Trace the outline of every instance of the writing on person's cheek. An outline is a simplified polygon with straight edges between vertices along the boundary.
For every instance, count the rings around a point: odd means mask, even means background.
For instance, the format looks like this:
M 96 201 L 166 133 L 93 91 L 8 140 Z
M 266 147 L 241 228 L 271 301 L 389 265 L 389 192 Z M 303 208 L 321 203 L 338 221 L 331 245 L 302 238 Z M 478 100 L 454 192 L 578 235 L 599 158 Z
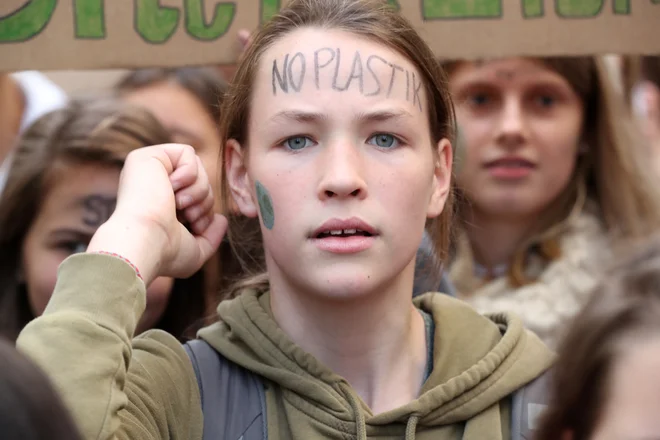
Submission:
M 421 98 L 422 82 L 418 74 L 414 72 L 375 54 L 364 55 L 358 50 L 350 57 L 343 56 L 340 48 L 323 47 L 314 51 L 312 57 L 308 57 L 303 52 L 288 53 L 272 62 L 272 92 L 275 97 L 279 93 L 287 94 L 301 91 L 305 83 L 306 75 L 313 74 L 314 84 L 317 91 L 326 86 L 340 92 L 355 88 L 364 96 L 376 96 L 382 93 L 387 97 L 396 96 L 404 98 L 422 111 L 422 102 Z M 343 79 L 340 74 L 343 61 L 350 64 L 350 73 Z M 380 68 L 387 72 L 387 80 L 383 82 L 376 71 Z M 325 72 L 333 72 L 332 79 L 323 80 L 321 75 Z M 400 87 L 394 86 L 401 83 Z
M 80 202 L 83 208 L 84 213 L 82 219 L 84 224 L 91 227 L 97 228 L 108 220 L 114 211 L 116 204 L 116 197 L 110 197 L 96 194 L 94 195 L 90 195 L 84 198 Z
M 265 227 L 271 231 L 274 226 L 274 211 L 271 197 L 266 188 L 257 180 L 255 184 L 256 188 L 256 193 L 258 201 L 262 221 Z

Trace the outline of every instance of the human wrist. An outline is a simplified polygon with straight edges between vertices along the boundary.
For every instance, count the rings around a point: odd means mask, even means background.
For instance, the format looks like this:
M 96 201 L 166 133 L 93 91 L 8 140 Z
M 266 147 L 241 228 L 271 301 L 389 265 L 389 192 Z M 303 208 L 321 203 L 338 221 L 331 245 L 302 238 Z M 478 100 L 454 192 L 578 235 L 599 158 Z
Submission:
M 147 287 L 158 275 L 161 263 L 161 254 L 158 250 L 163 249 L 166 242 L 153 228 L 143 227 L 138 222 L 130 221 L 124 222 L 111 220 L 100 226 L 92 238 L 87 249 L 87 253 L 96 253 L 112 255 L 125 261 L 135 269 L 136 273 L 144 282 Z

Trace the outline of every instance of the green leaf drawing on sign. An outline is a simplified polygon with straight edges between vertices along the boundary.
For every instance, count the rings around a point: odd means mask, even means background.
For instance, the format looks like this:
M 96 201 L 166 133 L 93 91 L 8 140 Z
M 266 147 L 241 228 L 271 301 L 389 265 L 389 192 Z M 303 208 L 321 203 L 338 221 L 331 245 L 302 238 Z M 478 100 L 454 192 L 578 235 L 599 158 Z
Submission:
M 494 18 L 502 16 L 502 9 L 501 0 L 423 0 L 423 15 L 425 19 L 456 19 L 479 18 Z
M 530 18 L 543 17 L 544 13 L 543 6 L 543 0 L 523 0 L 523 16 L 526 18 Z
M 271 19 L 274 15 L 278 13 L 280 9 L 280 0 L 261 0 L 261 22 L 264 23 Z
M 229 28 L 236 12 L 236 8 L 234 3 L 221 3 L 216 5 L 213 18 L 208 26 L 205 22 L 204 15 L 204 0 L 185 0 L 186 16 L 186 29 L 189 34 L 195 38 L 202 40 L 214 40 L 225 34 Z
M 557 15 L 567 18 L 578 18 L 593 17 L 599 15 L 604 5 L 604 0 L 556 0 L 556 5 Z
M 76 38 L 87 38 L 94 39 L 105 38 L 104 15 L 104 5 L 103 0 L 74 0 L 74 7 Z
M 161 6 L 159 0 L 135 0 L 135 5 L 136 23 L 137 31 L 142 38 L 148 42 L 157 44 L 166 42 L 175 32 L 179 21 L 179 10 L 176 8 Z
M 31 0 L 17 10 L 10 14 L 0 18 L 0 43 L 12 43 L 25 41 L 30 39 L 41 33 L 52 17 L 54 11 L 57 4 L 57 0 Z

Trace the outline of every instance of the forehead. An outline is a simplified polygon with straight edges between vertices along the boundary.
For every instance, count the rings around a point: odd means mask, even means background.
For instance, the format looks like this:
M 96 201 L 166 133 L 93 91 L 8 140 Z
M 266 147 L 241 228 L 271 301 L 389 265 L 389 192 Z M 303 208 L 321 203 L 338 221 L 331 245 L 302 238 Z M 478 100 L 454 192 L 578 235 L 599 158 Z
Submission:
M 453 86 L 480 81 L 486 81 L 499 84 L 504 86 L 509 85 L 523 85 L 538 82 L 551 82 L 563 85 L 569 86 L 568 82 L 559 74 L 551 69 L 540 61 L 530 58 L 503 58 L 505 59 L 484 60 L 472 62 L 462 62 L 452 71 L 450 78 Z
M 126 101 L 148 109 L 161 123 L 169 129 L 181 127 L 194 133 L 204 132 L 213 122 L 203 105 L 194 94 L 178 84 L 170 82 L 160 82 L 127 93 L 124 97 Z
M 420 115 L 425 114 L 427 103 L 422 78 L 418 71 L 406 57 L 382 44 L 345 31 L 313 28 L 303 28 L 287 34 L 266 51 L 261 59 L 254 88 L 254 113 L 271 113 L 284 106 L 297 105 L 318 106 L 326 113 L 345 113 L 348 108 L 360 112 L 377 105 L 397 106 L 406 111 Z
M 56 172 L 39 212 L 39 217 L 54 220 L 64 217 L 78 216 L 80 212 L 93 205 L 108 204 L 116 199 L 118 187 L 120 170 L 109 166 L 80 165 L 64 167 Z

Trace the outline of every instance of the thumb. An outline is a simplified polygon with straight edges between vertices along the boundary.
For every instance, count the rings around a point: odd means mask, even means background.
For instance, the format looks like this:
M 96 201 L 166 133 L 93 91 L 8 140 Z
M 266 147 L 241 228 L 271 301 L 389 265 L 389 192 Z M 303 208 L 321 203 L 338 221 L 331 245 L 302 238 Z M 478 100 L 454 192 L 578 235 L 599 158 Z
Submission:
M 219 214 L 214 214 L 211 222 L 202 234 L 198 235 L 195 237 L 200 253 L 200 257 L 202 264 L 208 260 L 215 252 L 219 246 L 228 228 L 228 222 L 227 218 Z
M 202 267 L 216 251 L 227 229 L 228 223 L 226 217 L 214 213 L 213 218 L 207 227 L 201 232 L 194 234 L 188 231 L 184 225 L 178 224 L 181 230 L 182 238 L 178 252 L 173 260 L 161 274 L 177 278 L 188 278 Z

